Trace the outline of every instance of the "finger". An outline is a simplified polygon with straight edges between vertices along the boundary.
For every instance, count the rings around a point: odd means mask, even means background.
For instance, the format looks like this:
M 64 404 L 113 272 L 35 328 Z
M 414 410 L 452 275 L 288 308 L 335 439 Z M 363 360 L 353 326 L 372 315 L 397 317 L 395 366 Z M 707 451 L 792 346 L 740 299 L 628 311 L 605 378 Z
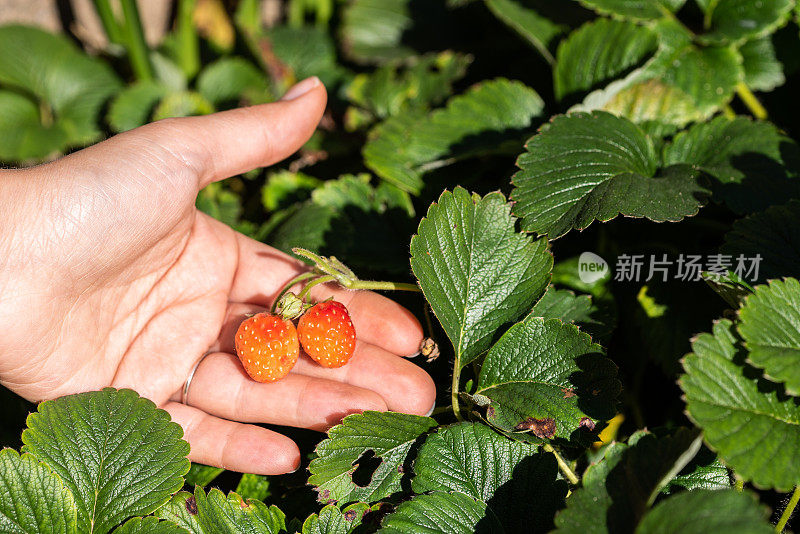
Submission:
M 345 289 L 335 284 L 320 284 L 311 289 L 311 295 L 314 300 L 322 300 L 332 297 L 341 302 L 348 308 L 359 339 L 383 348 L 398 355 L 407 356 L 416 354 L 423 337 L 422 327 L 410 311 L 386 297 L 369 291 L 354 291 Z M 239 261 L 229 297 L 230 301 L 269 307 L 284 284 L 309 268 L 305 264 L 269 246 L 237 233 Z
M 291 373 L 296 374 L 333 380 L 375 392 L 381 396 L 389 410 L 418 415 L 429 415 L 434 407 L 436 396 L 435 382 L 424 370 L 413 363 L 374 345 L 358 341 L 354 355 L 346 365 L 338 368 L 324 368 L 303 353 Z
M 436 395 L 435 383 L 425 371 L 413 363 L 373 344 L 365 342 L 359 339 L 353 356 L 347 364 L 339 368 L 323 368 L 303 352 L 291 373 L 331 380 L 374 391 L 381 396 L 389 410 L 421 415 L 429 414 L 434 404 Z M 257 306 L 241 304 L 231 304 L 219 338 L 213 350 L 235 354 L 234 336 L 238 326 L 247 315 L 261 310 Z
M 233 422 L 215 417 L 196 408 L 176 402 L 168 402 L 163 407 L 184 430 L 184 437 L 189 443 L 191 448 L 189 456 L 191 461 L 240 472 L 268 475 L 287 473 L 296 470 L 300 464 L 300 453 L 295 443 L 285 436 L 260 427 Z
M 291 373 L 279 381 L 268 383 L 260 383 L 253 380 L 245 373 L 236 356 L 216 352 L 206 357 L 198 368 L 191 385 L 188 403 L 204 411 L 222 418 L 245 422 L 271 424 L 318 430 L 325 430 L 338 423 L 347 415 L 368 410 L 387 411 L 387 405 L 376 392 L 329 380 Z
M 325 88 L 315 76 L 297 84 L 278 102 L 230 110 L 202 116 L 164 119 L 121 134 L 79 153 L 90 160 L 99 152 L 126 154 L 132 152 L 143 154 L 163 167 L 178 169 L 189 169 L 196 180 L 198 190 L 209 183 L 283 160 L 301 147 L 314 131 L 325 109 L 327 98 Z

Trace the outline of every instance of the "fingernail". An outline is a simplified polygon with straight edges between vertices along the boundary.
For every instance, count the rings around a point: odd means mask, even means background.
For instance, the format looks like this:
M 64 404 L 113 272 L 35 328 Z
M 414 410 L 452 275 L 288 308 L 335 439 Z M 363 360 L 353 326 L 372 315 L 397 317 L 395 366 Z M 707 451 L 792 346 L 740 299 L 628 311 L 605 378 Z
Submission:
M 431 416 L 436 407 L 436 403 L 434 400 L 434 402 L 430 409 L 425 415 L 426 417 Z
M 418 357 L 421 353 L 421 351 L 417 351 L 417 352 L 406 357 L 406 358 L 410 359 Z
M 280 100 L 283 101 L 290 101 L 299 98 L 322 83 L 320 81 L 316 76 L 312 76 L 301 81 L 292 86 L 283 96 Z

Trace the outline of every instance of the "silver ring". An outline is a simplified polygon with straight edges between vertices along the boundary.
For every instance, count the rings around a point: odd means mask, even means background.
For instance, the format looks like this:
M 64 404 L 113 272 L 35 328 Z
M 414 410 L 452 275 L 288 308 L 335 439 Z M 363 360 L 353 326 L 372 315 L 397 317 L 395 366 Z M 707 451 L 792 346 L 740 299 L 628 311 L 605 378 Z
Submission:
M 188 405 L 187 401 L 188 399 L 189 388 L 195 374 L 199 366 L 202 362 L 211 352 L 207 352 L 201 357 L 193 367 L 188 376 L 185 382 L 182 390 L 181 399 L 182 404 Z

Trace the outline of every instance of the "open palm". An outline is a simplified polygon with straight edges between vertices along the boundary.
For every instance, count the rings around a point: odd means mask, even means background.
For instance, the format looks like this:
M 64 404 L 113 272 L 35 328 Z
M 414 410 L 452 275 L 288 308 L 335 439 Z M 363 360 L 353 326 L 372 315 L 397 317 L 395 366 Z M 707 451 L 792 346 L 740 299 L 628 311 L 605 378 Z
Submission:
M 299 451 L 291 439 L 248 422 L 325 429 L 353 411 L 390 409 L 423 414 L 431 408 L 435 394 L 433 382 L 423 371 L 402 357 L 415 353 L 422 336 L 418 322 L 404 308 L 377 294 L 323 286 L 314 288 L 317 299 L 333 295 L 350 309 L 358 337 L 356 354 L 348 365 L 338 369 L 323 369 L 303 354 L 289 377 L 264 385 L 248 379 L 233 352 L 233 333 L 245 314 L 268 307 L 282 286 L 304 268 L 302 264 L 275 249 L 250 239 L 195 209 L 196 193 L 208 183 L 279 161 L 294 152 L 312 133 L 326 105 L 325 90 L 315 78 L 297 85 L 281 102 L 198 117 L 161 121 L 120 135 L 47 165 L 0 175 L 10 223 L 0 233 L 1 291 L 0 325 L 7 334 L 0 342 L 0 380 L 23 397 L 37 401 L 108 386 L 133 388 L 169 412 L 184 429 L 193 460 L 230 469 L 265 474 L 291 471 L 299 465 Z M 186 405 L 181 403 L 180 390 L 193 367 L 207 352 L 192 382 Z

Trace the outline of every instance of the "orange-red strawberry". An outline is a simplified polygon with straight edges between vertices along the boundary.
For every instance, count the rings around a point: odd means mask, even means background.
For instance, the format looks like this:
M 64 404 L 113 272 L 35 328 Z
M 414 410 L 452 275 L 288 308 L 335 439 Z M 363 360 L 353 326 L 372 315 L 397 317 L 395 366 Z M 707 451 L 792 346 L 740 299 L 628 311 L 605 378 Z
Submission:
M 298 359 L 299 347 L 297 332 L 291 321 L 286 320 L 279 316 L 263 312 L 250 317 L 241 323 L 237 331 L 235 341 L 236 352 L 247 374 L 254 380 L 261 382 L 271 382 L 283 378 L 293 367 Z
M 355 330 L 346 307 L 338 301 L 325 301 L 315 305 L 304 314 L 299 321 L 297 329 L 299 340 L 307 354 L 324 367 L 341 367 L 350 359 L 354 352 L 356 337 Z

